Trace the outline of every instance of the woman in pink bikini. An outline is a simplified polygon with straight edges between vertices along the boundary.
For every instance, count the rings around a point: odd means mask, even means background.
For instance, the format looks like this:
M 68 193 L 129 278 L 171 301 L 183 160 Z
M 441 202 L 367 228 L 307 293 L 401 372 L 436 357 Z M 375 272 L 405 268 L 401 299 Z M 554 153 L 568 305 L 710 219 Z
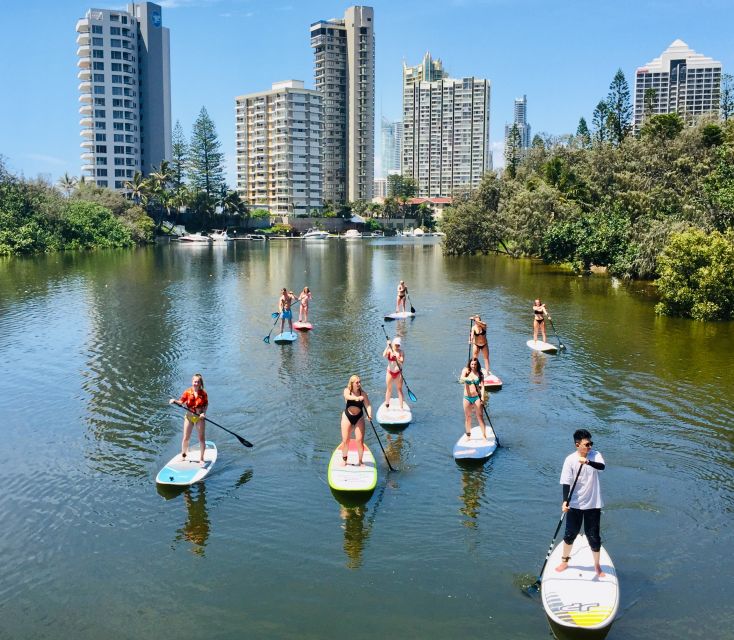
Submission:
M 386 385 L 385 404 L 388 409 L 392 394 L 392 390 L 394 384 L 397 388 L 397 393 L 401 410 L 404 404 L 403 391 L 403 380 L 401 372 L 404 362 L 405 357 L 404 353 L 401 349 L 401 340 L 399 336 L 392 339 L 392 343 L 388 340 L 387 345 L 383 353 L 383 357 L 387 358 L 388 364 L 386 375 Z

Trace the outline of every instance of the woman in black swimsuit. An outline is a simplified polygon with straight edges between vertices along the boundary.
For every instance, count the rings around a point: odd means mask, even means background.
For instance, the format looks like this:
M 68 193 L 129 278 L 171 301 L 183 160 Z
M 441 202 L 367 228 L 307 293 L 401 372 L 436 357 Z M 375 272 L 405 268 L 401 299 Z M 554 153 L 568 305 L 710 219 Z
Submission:
M 533 338 L 537 343 L 539 329 L 542 331 L 543 343 L 547 341 L 546 337 L 545 316 L 549 315 L 546 306 L 542 303 L 540 299 L 535 299 L 533 307 L 534 318 L 533 325 Z
M 401 280 L 397 288 L 396 313 L 400 313 L 402 305 L 402 312 L 406 312 L 406 305 L 405 305 L 408 289 L 405 285 L 404 281 Z
M 484 356 L 486 374 L 490 373 L 490 363 L 487 336 L 487 323 L 483 322 L 478 314 L 470 318 L 474 321 L 470 331 L 469 343 L 473 344 L 472 357 L 478 359 L 480 353 Z
M 342 450 L 343 465 L 346 467 L 351 433 L 354 428 L 358 455 L 358 463 L 360 467 L 364 466 L 362 461 L 364 449 L 364 440 L 365 426 L 364 413 L 366 412 L 370 420 L 372 419 L 371 405 L 367 394 L 361 387 L 360 376 L 352 375 L 343 393 L 346 405 L 341 418 Z

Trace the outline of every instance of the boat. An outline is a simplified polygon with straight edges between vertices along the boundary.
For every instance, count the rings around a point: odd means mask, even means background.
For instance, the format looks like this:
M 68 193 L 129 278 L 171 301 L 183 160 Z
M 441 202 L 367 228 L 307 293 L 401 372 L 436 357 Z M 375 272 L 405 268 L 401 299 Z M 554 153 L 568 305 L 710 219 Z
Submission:
M 179 238 L 179 242 L 187 243 L 192 244 L 209 244 L 213 243 L 213 239 L 206 235 L 199 233 L 195 233 L 193 234 L 185 234 Z
M 325 231 L 313 228 L 309 228 L 302 236 L 304 240 L 314 240 L 323 241 L 328 239 L 329 235 L 327 231 Z
M 594 569 L 593 556 L 585 535 L 581 534 L 575 539 L 567 569 L 561 573 L 554 570 L 560 562 L 563 551 L 563 542 L 559 543 L 549 557 L 541 578 L 541 599 L 552 631 L 559 639 L 565 637 L 602 639 L 608 634 L 617 612 L 619 604 L 619 585 L 616 570 L 608 553 L 602 544 L 600 551 L 600 563 L 606 577 L 597 577 Z
M 384 232 L 380 230 L 374 230 L 376 231 L 372 231 L 372 237 L 384 237 Z
M 483 438 L 480 426 L 474 426 L 471 430 L 471 439 L 465 433 L 460 437 L 453 449 L 453 456 L 457 461 L 464 460 L 471 460 L 482 461 L 488 459 L 494 452 L 497 448 L 497 443 L 496 438 L 490 426 L 486 425 L 487 438 Z
M 358 240 L 362 238 L 362 234 L 358 231 L 355 229 L 351 229 L 346 231 L 343 237 L 346 240 Z
M 358 458 L 356 439 L 350 439 L 348 443 L 348 452 L 347 465 L 343 464 L 341 445 L 337 446 L 332 455 L 328 467 L 328 483 L 332 490 L 348 492 L 372 492 L 377 484 L 377 469 L 374 457 L 369 448 L 364 443 L 363 467 L 357 466 Z
M 558 347 L 550 343 L 539 340 L 531 340 L 526 341 L 527 346 L 531 349 L 538 351 L 550 353 L 555 353 L 558 351 Z
M 266 236 L 262 234 L 247 234 L 245 237 L 246 240 L 255 241 L 266 241 Z
M 421 228 L 416 228 L 413 232 L 413 236 L 416 237 L 422 237 L 426 234 L 425 233 Z
M 228 234 L 226 230 L 214 230 L 209 234 L 213 242 L 229 242 L 233 240 Z
M 387 429 L 403 429 L 407 427 L 412 420 L 412 412 L 408 403 L 404 401 L 401 408 L 400 401 L 396 396 L 390 399 L 390 405 L 388 408 L 383 401 L 376 413 L 376 418 L 380 425 Z
M 198 442 L 190 444 L 186 458 L 182 458 L 180 452 L 175 456 L 161 469 L 156 478 L 156 483 L 160 485 L 179 486 L 189 486 L 203 480 L 211 470 L 217 458 L 217 449 L 215 443 L 207 440 L 205 444 L 204 467 L 200 467 L 200 456 L 201 448 Z

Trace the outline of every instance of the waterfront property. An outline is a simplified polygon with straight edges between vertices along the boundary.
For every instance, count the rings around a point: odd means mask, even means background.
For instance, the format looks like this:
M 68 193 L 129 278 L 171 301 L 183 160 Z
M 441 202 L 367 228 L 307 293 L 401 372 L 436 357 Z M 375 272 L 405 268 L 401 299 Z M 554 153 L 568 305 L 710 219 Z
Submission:
M 81 174 L 101 187 L 124 189 L 124 184 L 133 177 L 136 171 L 147 175 L 163 160 L 171 157 L 171 115 L 169 29 L 162 26 L 162 8 L 157 4 L 146 2 L 128 4 L 126 9 L 91 9 L 76 23 L 79 90 L 82 159 Z
M 302 81 L 291 80 L 273 83 L 271 90 L 236 97 L 237 174 L 237 189 L 241 197 L 253 207 L 266 208 L 274 215 L 304 216 L 322 207 L 322 164 L 321 151 L 323 107 L 321 94 L 313 90 L 305 89 Z

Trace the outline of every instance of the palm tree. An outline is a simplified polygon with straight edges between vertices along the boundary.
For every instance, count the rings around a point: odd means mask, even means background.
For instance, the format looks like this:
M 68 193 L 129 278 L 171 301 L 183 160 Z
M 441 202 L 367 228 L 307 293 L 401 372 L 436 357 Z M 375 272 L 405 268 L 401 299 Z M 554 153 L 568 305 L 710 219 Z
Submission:
M 129 195 L 136 204 L 141 204 L 146 207 L 150 194 L 150 189 L 147 181 L 140 172 L 136 171 L 131 181 L 126 181 L 124 187 L 129 190 Z
M 63 176 L 58 181 L 59 186 L 66 196 L 68 198 L 73 190 L 78 184 L 78 179 L 74 176 L 70 176 L 66 171 Z
M 238 215 L 243 214 L 246 208 L 237 191 L 231 190 L 223 193 L 223 196 L 219 203 L 222 209 L 223 213 L 230 215 Z

